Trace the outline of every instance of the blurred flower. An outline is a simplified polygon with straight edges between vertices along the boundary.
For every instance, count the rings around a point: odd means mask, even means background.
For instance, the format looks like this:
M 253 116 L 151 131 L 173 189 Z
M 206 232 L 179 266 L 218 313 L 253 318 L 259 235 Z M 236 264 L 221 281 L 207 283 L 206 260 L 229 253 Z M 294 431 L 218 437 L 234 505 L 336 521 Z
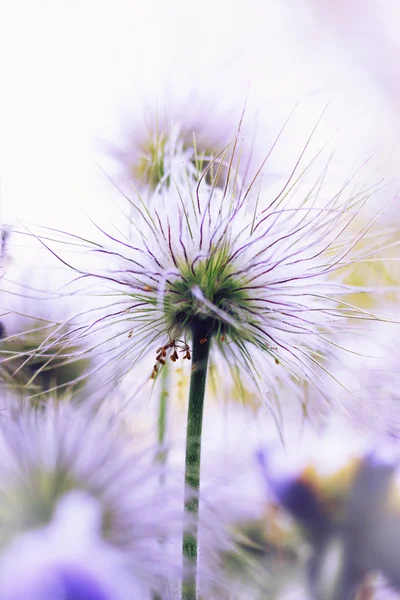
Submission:
M 300 172 L 301 155 L 283 187 L 275 197 L 258 196 L 257 179 L 245 187 L 232 159 L 226 161 L 225 149 L 210 162 L 202 172 L 194 169 L 188 153 L 185 160 L 171 161 L 168 183 L 162 179 L 152 192 L 128 201 L 129 231 L 113 234 L 100 230 L 106 241 L 102 244 L 78 240 L 86 252 L 81 261 L 61 259 L 72 267 L 82 280 L 89 278 L 103 284 L 103 295 L 112 299 L 109 312 L 103 307 L 97 318 L 88 319 L 81 336 L 85 342 L 102 334 L 108 339 L 109 362 L 118 361 L 124 373 L 154 352 L 153 379 L 166 360 L 191 359 L 190 339 L 193 328 L 200 327 L 203 344 L 212 343 L 213 358 L 224 357 L 231 380 L 244 394 L 252 390 L 273 409 L 279 422 L 279 409 L 275 410 L 284 389 L 291 390 L 302 405 L 304 401 L 303 381 L 316 387 L 329 402 L 334 401 L 322 377 L 331 354 L 347 354 L 331 341 L 333 334 L 347 329 L 350 319 L 375 318 L 349 303 L 340 306 L 340 299 L 349 292 L 349 287 L 334 281 L 334 274 L 360 259 L 366 260 L 380 248 L 375 238 L 372 250 L 356 246 L 370 230 L 374 219 L 355 228 L 357 215 L 374 191 L 373 187 L 355 189 L 351 179 L 326 202 L 319 199 L 327 167 L 311 183 L 308 179 L 310 164 Z M 223 185 L 219 178 L 219 168 L 226 165 L 226 175 Z M 67 235 L 63 240 L 66 249 L 75 241 Z M 177 137 L 173 148 L 182 148 L 185 142 Z M 346 186 L 353 188 L 346 199 Z M 92 259 L 101 258 L 99 267 Z M 83 266 L 86 259 L 90 261 L 90 267 Z M 97 340 L 92 348 L 101 346 Z
M 26 569 L 26 579 L 31 576 L 33 585 L 45 586 L 65 585 L 69 594 L 81 579 L 93 584 L 93 592 L 99 586 L 98 598 L 149 598 L 152 590 L 159 592 L 162 578 L 176 578 L 179 571 L 171 558 L 160 545 L 161 539 L 171 542 L 179 536 L 180 524 L 173 507 L 174 498 L 169 485 L 159 489 L 159 472 L 153 465 L 154 457 L 133 450 L 131 437 L 122 431 L 122 425 L 112 424 L 110 420 L 90 413 L 70 404 L 58 408 L 48 405 L 44 413 L 29 408 L 12 410 L 0 420 L 0 480 L 0 554 L 7 576 L 2 582 L 13 587 L 15 571 L 9 571 L 8 566 L 18 554 L 18 569 Z M 129 585 L 141 591 L 132 596 Z
M 130 576 L 123 553 L 103 541 L 101 535 L 101 513 L 95 499 L 82 492 L 71 492 L 63 497 L 55 507 L 54 514 L 48 526 L 24 533 L 15 540 L 0 559 L 0 597 L 4 600 L 25 600 L 112 600 L 145 597 L 134 577 Z
M 8 251 L 8 263 L 6 272 L 0 282 L 1 313 L 0 318 L 0 378 L 3 391 L 9 391 L 13 396 L 40 406 L 51 396 L 60 400 L 73 397 L 74 401 L 89 400 L 93 405 L 106 395 L 105 376 L 99 386 L 98 369 L 98 364 L 94 356 L 89 357 L 84 345 L 78 338 L 77 308 L 83 309 L 82 301 L 74 296 L 70 270 L 65 268 L 46 251 L 39 252 L 25 231 L 12 233 Z M 23 237 L 22 252 L 20 246 Z
M 70 398 L 72 392 L 77 391 L 86 379 L 84 375 L 86 364 L 84 359 L 79 362 L 75 361 L 78 349 L 62 343 L 63 328 L 42 323 L 38 320 L 33 320 L 32 329 L 10 337 L 6 333 L 1 345 L 2 361 L 0 365 L 0 371 L 3 385 L 15 392 L 25 395 L 35 404 L 41 405 L 51 393 L 55 395 L 60 399 L 64 397 Z M 68 335 L 68 328 L 65 328 L 65 334 Z
M 381 444 L 377 449 L 353 460 L 343 469 L 330 476 L 320 476 L 312 466 L 295 478 L 276 477 L 272 473 L 265 453 L 260 453 L 259 458 L 264 477 L 278 504 L 292 515 L 304 531 L 313 550 L 308 567 L 309 582 L 313 597 L 317 600 L 350 600 L 366 579 L 368 574 L 377 571 L 381 572 L 393 587 L 400 589 L 398 552 L 397 551 L 400 522 L 400 500 L 399 489 L 394 488 L 399 454 L 397 447 Z
M 180 166 L 199 174 L 210 165 L 215 157 L 225 150 L 223 163 L 217 162 L 207 175 L 208 180 L 221 183 L 226 178 L 229 161 L 235 158 L 242 177 L 247 175 L 250 167 L 252 148 L 247 143 L 247 138 L 242 133 L 244 124 L 236 140 L 238 115 L 233 116 L 230 111 L 223 111 L 217 103 L 202 101 L 195 95 L 191 94 L 170 108 L 148 108 L 144 116 L 137 116 L 132 127 L 124 126 L 123 141 L 104 145 L 108 157 L 114 160 L 116 169 L 116 179 L 130 195 L 137 195 L 136 189 L 143 191 L 146 187 L 154 190 L 160 185 L 170 182 L 172 173 Z M 216 177 L 216 169 L 220 171 Z

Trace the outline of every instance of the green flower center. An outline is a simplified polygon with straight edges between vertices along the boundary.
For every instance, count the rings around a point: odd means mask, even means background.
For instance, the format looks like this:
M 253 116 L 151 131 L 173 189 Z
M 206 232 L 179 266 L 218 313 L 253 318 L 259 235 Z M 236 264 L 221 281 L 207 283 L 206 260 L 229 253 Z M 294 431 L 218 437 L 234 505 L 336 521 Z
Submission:
M 238 336 L 245 317 L 248 321 L 247 310 L 251 299 L 246 288 L 246 278 L 236 274 L 234 269 L 228 261 L 229 255 L 227 250 L 212 251 L 207 259 L 199 260 L 192 265 L 182 262 L 179 266 L 179 276 L 169 280 L 164 298 L 164 312 L 171 331 L 171 337 L 176 337 L 189 331 L 195 322 L 204 321 L 209 324 L 209 336 L 228 336 L 234 339 Z
M 168 174 L 167 153 L 172 151 L 172 155 L 177 155 L 178 151 L 184 154 L 188 151 L 192 151 L 192 156 L 189 162 L 195 169 L 199 177 L 205 169 L 209 166 L 213 158 L 222 150 L 220 148 L 197 146 L 194 131 L 188 132 L 181 132 L 178 141 L 181 145 L 179 149 L 167 146 L 173 144 L 173 140 L 164 132 L 159 132 L 150 135 L 143 143 L 137 163 L 132 165 L 131 170 L 133 176 L 148 185 L 154 190 L 164 179 L 165 175 Z M 223 181 L 226 176 L 226 169 L 222 168 L 221 162 L 216 161 L 216 164 L 212 164 L 206 175 L 206 182 L 211 185 L 222 185 Z M 169 176 L 166 182 L 169 186 Z
M 162 181 L 165 173 L 165 149 L 167 138 L 165 135 L 161 134 L 156 136 L 150 136 L 149 138 L 143 145 L 140 158 L 138 160 L 137 164 L 133 164 L 131 170 L 135 178 L 147 184 L 153 189 Z

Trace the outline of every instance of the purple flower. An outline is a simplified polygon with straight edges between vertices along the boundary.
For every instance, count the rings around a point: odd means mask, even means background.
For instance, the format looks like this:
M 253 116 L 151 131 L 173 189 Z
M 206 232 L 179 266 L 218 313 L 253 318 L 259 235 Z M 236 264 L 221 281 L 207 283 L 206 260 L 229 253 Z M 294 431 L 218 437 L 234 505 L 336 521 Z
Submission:
M 60 590 L 72 596 L 73 590 L 79 590 L 81 597 L 120 600 L 150 597 L 152 591 L 159 591 L 162 580 L 178 576 L 179 569 L 174 557 L 166 554 L 160 544 L 160 538 L 172 542 L 180 538 L 181 516 L 175 508 L 171 484 L 159 488 L 159 471 L 154 465 L 154 453 L 134 450 L 133 439 L 125 433 L 122 426 L 99 414 L 95 415 L 81 407 L 62 405 L 57 408 L 49 404 L 44 412 L 31 409 L 18 409 L 3 415 L 0 421 L 0 586 L 0 599 L 24 598 L 25 590 L 39 590 L 28 599 L 44 599 L 49 589 L 49 598 L 64 597 Z
M 397 549 L 400 532 L 400 494 L 395 505 L 390 500 L 398 464 L 399 450 L 392 446 L 389 454 L 379 447 L 354 463 L 353 478 L 343 491 L 331 489 L 329 494 L 323 491 L 323 476 L 317 482 L 303 476 L 281 478 L 272 476 L 264 453 L 259 454 L 258 459 L 268 486 L 279 504 L 292 515 L 304 532 L 313 550 L 308 566 L 309 584 L 314 600 L 351 600 L 370 572 L 380 571 L 393 587 L 400 589 L 400 564 Z
M 100 534 L 100 511 L 96 500 L 81 492 L 73 492 L 62 498 L 56 507 L 55 513 L 50 523 L 45 527 L 26 532 L 16 537 L 10 546 L 4 549 L 0 559 L 0 597 L 4 600 L 48 600 L 121 600 L 138 597 L 141 588 L 122 553 L 103 541 Z M 147 597 L 142 589 L 142 597 Z

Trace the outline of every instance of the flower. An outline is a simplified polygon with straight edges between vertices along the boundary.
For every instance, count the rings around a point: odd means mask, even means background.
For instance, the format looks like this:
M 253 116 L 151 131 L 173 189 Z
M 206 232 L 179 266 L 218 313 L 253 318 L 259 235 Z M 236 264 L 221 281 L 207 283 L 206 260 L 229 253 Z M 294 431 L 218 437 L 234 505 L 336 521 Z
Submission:
M 50 599 L 98 600 L 125 599 L 143 596 L 143 591 L 129 573 L 124 555 L 101 539 L 101 512 L 94 498 L 82 492 L 71 492 L 63 497 L 58 503 L 51 521 L 47 526 L 24 533 L 16 538 L 0 559 L 0 597 L 6 600 L 41 600 Z
M 36 253 L 29 256 L 29 266 L 22 264 L 18 258 L 10 261 L 7 271 L 1 281 L 1 301 L 2 305 L 1 326 L 1 343 L 0 376 L 3 388 L 12 392 L 25 400 L 29 397 L 32 403 L 40 405 L 52 394 L 60 399 L 74 394 L 76 400 L 86 381 L 90 363 L 81 344 L 71 344 L 73 329 L 72 318 L 76 311 L 73 299 L 64 291 L 66 270 L 53 272 L 48 260 L 43 262 L 43 257 Z
M 344 330 L 352 319 L 373 317 L 340 300 L 350 289 L 333 279 L 334 274 L 359 259 L 369 259 L 369 250 L 356 245 L 369 232 L 374 220 L 355 228 L 356 219 L 373 191 L 371 187 L 353 190 L 346 198 L 346 187 L 355 186 L 351 179 L 326 202 L 319 199 L 325 171 L 304 190 L 308 167 L 298 174 L 301 157 L 280 192 L 274 197 L 258 197 L 257 180 L 245 187 L 232 159 L 225 160 L 231 150 L 227 147 L 211 160 L 200 174 L 188 158 L 171 163 L 168 181 L 161 180 L 155 188 L 128 200 L 129 224 L 125 231 L 113 234 L 102 230 L 104 243 L 80 241 L 89 256 L 100 258 L 100 265 L 87 269 L 77 261 L 60 259 L 72 267 L 81 278 L 99 282 L 105 296 L 111 298 L 110 311 L 100 310 L 97 318 L 88 319 L 81 338 L 107 333 L 109 360 L 119 361 L 125 373 L 146 357 L 153 356 L 154 369 L 147 374 L 154 379 L 166 361 L 191 360 L 191 339 L 194 329 L 202 332 L 201 344 L 211 344 L 212 360 L 225 359 L 224 378 L 229 374 L 237 389 L 252 389 L 269 406 L 279 424 L 279 403 L 283 393 L 294 394 L 300 404 L 304 403 L 304 381 L 320 390 L 330 355 L 346 353 L 331 341 L 333 334 Z M 329 403 L 334 400 L 324 382 L 322 393 Z M 219 177 L 221 164 L 226 174 L 223 184 Z M 74 240 L 63 238 L 66 246 Z M 182 147 L 183 139 L 173 147 Z M 374 241 L 373 253 L 379 244 Z
M 223 107 L 220 99 L 211 101 L 189 92 L 181 98 L 174 96 L 163 108 L 150 104 L 140 111 L 132 112 L 122 125 L 122 133 L 112 136 L 117 140 L 100 143 L 103 150 L 102 160 L 108 173 L 112 173 L 113 178 L 129 197 L 137 197 L 137 189 L 141 192 L 149 188 L 153 190 L 158 186 L 171 183 L 171 173 L 182 165 L 196 173 L 201 173 L 225 148 L 225 162 L 214 165 L 207 176 L 209 182 L 214 176 L 221 184 L 226 177 L 229 161 L 234 160 L 243 178 L 249 177 L 254 167 L 254 134 L 248 133 L 255 127 L 248 118 L 244 124 L 242 113 L 240 132 L 237 131 L 238 117 L 243 110 L 242 106 L 237 111 Z M 216 168 L 220 171 L 216 178 Z M 243 134 L 244 129 L 248 135 Z
M 177 576 L 179 571 L 172 558 L 167 556 L 160 543 L 161 538 L 170 542 L 179 536 L 180 521 L 175 515 L 170 485 L 159 488 L 159 472 L 154 466 L 154 456 L 134 450 L 131 437 L 118 425 L 99 413 L 95 416 L 81 406 L 62 404 L 57 407 L 49 403 L 44 412 L 31 409 L 29 405 L 3 413 L 0 423 L 1 471 L 0 502 L 0 573 L 3 563 L 5 572 L 17 553 L 20 557 L 18 569 L 26 568 L 26 577 L 31 576 L 39 586 L 45 586 L 48 576 L 50 589 L 62 582 L 69 592 L 82 579 L 101 587 L 104 598 L 131 598 L 130 589 L 139 589 L 138 597 L 149 598 L 151 591 L 160 591 L 162 579 Z M 9 573 L 8 585 L 13 586 L 14 571 Z
M 398 553 L 394 550 L 400 527 L 400 500 L 399 491 L 395 485 L 399 455 L 397 446 L 380 442 L 374 449 L 354 458 L 342 469 L 328 476 L 320 473 L 311 465 L 295 477 L 277 477 L 272 474 L 267 455 L 260 451 L 258 458 L 264 477 L 278 504 L 292 515 L 304 532 L 312 548 L 312 553 L 308 566 L 309 583 L 313 598 L 317 600 L 339 600 L 352 598 L 371 572 L 379 571 L 394 588 L 400 588 Z
M 102 363 L 98 356 L 91 351 L 89 355 L 80 335 L 79 323 L 80 313 L 90 314 L 90 304 L 74 293 L 75 282 L 71 280 L 71 271 L 55 260 L 48 251 L 37 247 L 37 241 L 27 230 L 13 230 L 10 236 L 7 270 L 0 283 L 0 300 L 1 304 L 0 327 L 0 383 L 3 393 L 41 407 L 51 396 L 58 400 L 70 400 L 98 405 L 114 386 L 114 372 Z

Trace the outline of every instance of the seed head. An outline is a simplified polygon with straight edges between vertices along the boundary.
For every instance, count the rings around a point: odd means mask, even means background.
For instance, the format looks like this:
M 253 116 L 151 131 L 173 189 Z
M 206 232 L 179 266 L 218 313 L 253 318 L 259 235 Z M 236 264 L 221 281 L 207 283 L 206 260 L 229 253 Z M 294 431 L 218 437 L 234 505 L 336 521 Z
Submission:
M 104 244 L 84 243 L 88 253 L 101 259 L 98 266 L 87 270 L 74 263 L 73 267 L 85 280 L 89 277 L 103 283 L 103 293 L 112 298 L 112 311 L 88 322 L 83 337 L 108 330 L 114 346 L 108 350 L 128 370 L 146 355 L 153 355 L 157 348 L 172 349 L 172 363 L 180 356 L 180 349 L 185 349 L 185 357 L 189 359 L 192 330 L 201 322 L 204 342 L 211 344 L 212 360 L 224 358 L 233 380 L 243 387 L 251 385 L 258 395 L 273 408 L 285 389 L 295 394 L 300 403 L 304 402 L 304 382 L 321 389 L 327 361 L 332 354 L 343 352 L 331 341 L 334 333 L 348 327 L 349 320 L 374 317 L 341 300 L 349 291 L 348 287 L 334 280 L 335 274 L 359 259 L 368 259 L 370 253 L 366 247 L 358 248 L 359 241 L 367 235 L 374 220 L 355 226 L 357 218 L 373 189 L 355 188 L 351 179 L 326 201 L 319 196 L 325 171 L 304 189 L 303 179 L 308 177 L 308 166 L 297 176 L 300 160 L 278 194 L 272 197 L 257 188 L 257 179 L 246 187 L 230 157 L 234 156 L 237 135 L 231 144 L 212 159 L 201 173 L 193 169 L 190 160 L 172 162 L 168 180 L 128 201 L 130 217 L 127 235 L 103 231 Z M 155 378 L 167 357 L 156 352 L 156 368 L 147 375 Z M 324 384 L 323 395 L 331 402 L 329 391 Z M 220 166 L 224 166 L 224 179 L 221 183 Z
M 190 95 L 183 103 L 168 110 L 148 107 L 147 111 L 136 120 L 133 126 L 124 124 L 125 134 L 117 142 L 104 144 L 108 155 L 116 162 L 117 172 L 116 177 L 129 195 L 129 186 L 124 185 L 128 181 L 141 191 L 147 188 L 154 190 L 160 185 L 168 185 L 172 183 L 171 174 L 182 164 L 190 171 L 200 173 L 212 163 L 213 159 L 234 139 L 236 122 L 227 111 L 222 111 L 214 104 L 200 100 Z M 243 174 L 248 167 L 251 159 L 251 149 L 242 149 L 243 137 L 238 142 L 243 152 L 240 169 Z M 222 184 L 227 172 L 226 166 L 220 165 L 218 179 Z M 215 174 L 217 166 L 215 164 L 207 176 L 209 183 Z M 227 157 L 232 158 L 232 152 L 228 152 Z
M 27 268 L 17 264 L 11 264 L 2 280 L 0 292 L 2 305 L 0 351 L 0 376 L 2 388 L 25 401 L 29 400 L 36 405 L 42 405 L 51 394 L 60 400 L 73 394 L 76 401 L 87 380 L 90 362 L 80 342 L 72 343 L 74 327 L 72 321 L 74 311 L 69 294 L 57 293 L 53 289 L 56 276 L 51 277 L 44 267 L 42 271 Z

